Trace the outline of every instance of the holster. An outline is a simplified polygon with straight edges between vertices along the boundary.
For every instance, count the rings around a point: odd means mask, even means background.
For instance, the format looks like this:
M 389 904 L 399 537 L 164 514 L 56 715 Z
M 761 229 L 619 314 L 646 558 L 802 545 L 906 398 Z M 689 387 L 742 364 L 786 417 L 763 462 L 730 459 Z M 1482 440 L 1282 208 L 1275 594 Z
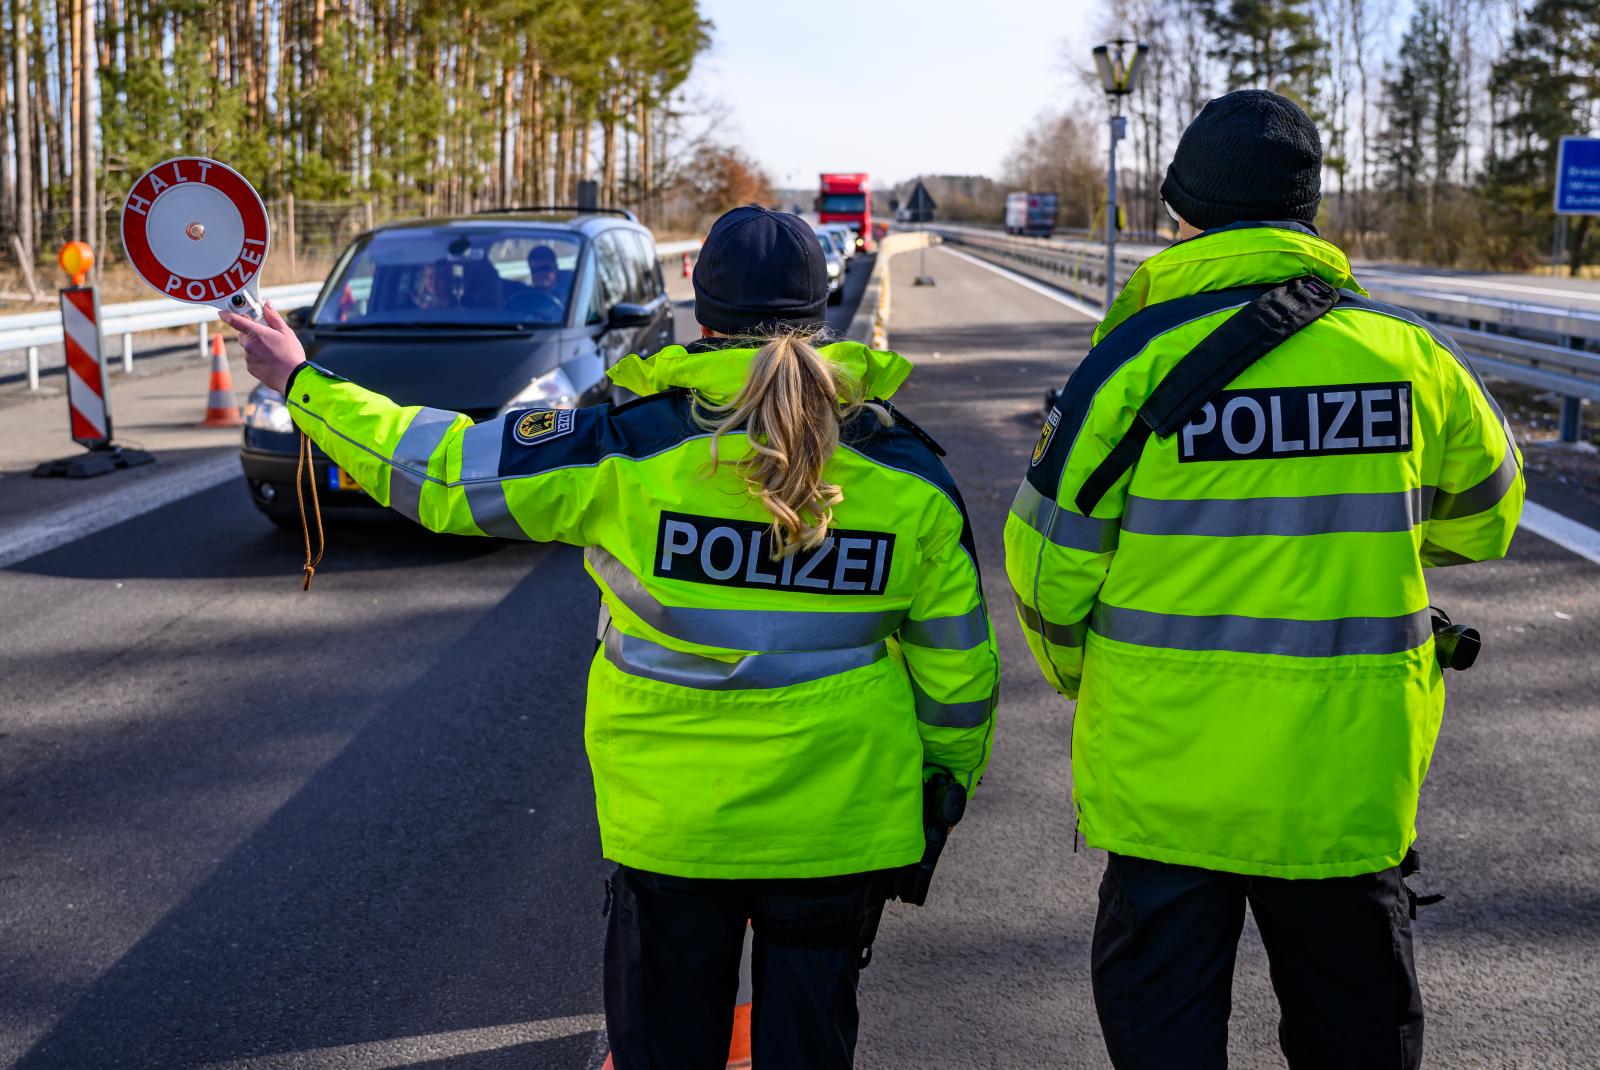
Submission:
M 1407 851 L 1398 868 L 1402 888 L 1407 896 L 1409 917 L 1416 920 L 1418 907 L 1424 907 L 1433 905 L 1444 900 L 1445 895 L 1441 893 L 1422 895 L 1415 893 L 1406 882 L 1407 878 L 1420 872 L 1422 867 L 1419 854 L 1414 847 Z
M 925 850 L 922 859 L 900 871 L 901 876 L 895 894 L 901 901 L 915 905 L 925 905 L 933 875 L 951 830 L 963 817 L 967 797 L 965 787 L 954 780 L 949 773 L 941 771 L 930 776 L 924 783 L 923 819 L 925 838 Z

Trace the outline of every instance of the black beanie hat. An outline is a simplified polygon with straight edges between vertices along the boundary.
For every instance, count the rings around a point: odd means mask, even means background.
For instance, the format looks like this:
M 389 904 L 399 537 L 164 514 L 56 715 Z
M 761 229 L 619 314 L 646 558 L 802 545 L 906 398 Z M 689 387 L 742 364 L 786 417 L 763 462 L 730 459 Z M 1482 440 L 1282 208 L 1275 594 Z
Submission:
M 1322 152 L 1317 128 L 1292 100 L 1264 90 L 1239 90 L 1210 101 L 1182 134 L 1161 189 L 1162 199 L 1187 222 L 1203 230 L 1241 221 L 1293 220 L 1312 225 L 1319 205 Z
M 772 212 L 755 204 L 732 209 L 716 220 L 703 243 L 693 273 L 696 319 L 700 324 L 722 334 L 737 335 L 769 332 L 780 328 L 815 329 L 825 325 L 828 279 L 825 259 L 819 240 L 810 226 L 798 215 Z

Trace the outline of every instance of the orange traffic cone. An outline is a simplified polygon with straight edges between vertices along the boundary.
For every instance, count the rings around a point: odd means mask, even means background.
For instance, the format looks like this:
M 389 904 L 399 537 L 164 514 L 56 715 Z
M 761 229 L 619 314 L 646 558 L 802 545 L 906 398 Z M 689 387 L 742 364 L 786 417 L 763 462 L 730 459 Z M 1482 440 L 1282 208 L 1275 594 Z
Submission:
M 752 1057 L 750 1033 L 752 1006 L 747 1002 L 736 1005 L 733 1030 L 726 1070 L 750 1070 L 752 1063 Z M 615 1063 L 609 1051 L 601 1070 L 615 1070 Z
M 727 1070 L 748 1070 L 752 1065 L 752 1051 L 750 1034 L 752 1005 L 747 1002 L 736 1006 Z
M 691 255 L 686 251 L 682 256 L 682 277 L 687 278 L 691 278 Z
M 212 333 L 211 338 L 211 366 L 207 412 L 201 426 L 214 427 L 233 427 L 242 425 L 243 421 L 234 392 L 223 340 L 221 333 Z

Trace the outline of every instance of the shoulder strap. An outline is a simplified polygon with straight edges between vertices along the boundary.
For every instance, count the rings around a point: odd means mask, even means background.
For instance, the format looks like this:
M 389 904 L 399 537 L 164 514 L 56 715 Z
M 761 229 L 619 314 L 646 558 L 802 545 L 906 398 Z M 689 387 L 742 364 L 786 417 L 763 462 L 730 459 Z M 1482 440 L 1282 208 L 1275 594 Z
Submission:
M 1133 467 L 1151 433 L 1164 437 L 1176 433 L 1219 391 L 1268 353 L 1332 308 L 1338 301 L 1338 291 L 1319 278 L 1307 274 L 1268 290 L 1216 328 L 1177 363 L 1142 405 L 1133 424 L 1082 485 L 1074 502 L 1085 517 L 1124 473 Z

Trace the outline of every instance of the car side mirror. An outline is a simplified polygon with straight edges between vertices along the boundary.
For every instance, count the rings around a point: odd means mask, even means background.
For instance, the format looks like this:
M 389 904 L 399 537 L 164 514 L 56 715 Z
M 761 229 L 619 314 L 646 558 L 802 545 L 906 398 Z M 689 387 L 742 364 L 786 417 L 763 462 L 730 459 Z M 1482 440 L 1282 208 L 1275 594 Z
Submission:
M 611 307 L 606 325 L 611 328 L 629 328 L 646 326 L 654 319 L 655 311 L 652 307 L 634 303 L 619 303 Z
M 307 326 L 310 309 L 308 305 L 288 310 L 283 316 L 284 320 L 291 329 L 302 330 Z

